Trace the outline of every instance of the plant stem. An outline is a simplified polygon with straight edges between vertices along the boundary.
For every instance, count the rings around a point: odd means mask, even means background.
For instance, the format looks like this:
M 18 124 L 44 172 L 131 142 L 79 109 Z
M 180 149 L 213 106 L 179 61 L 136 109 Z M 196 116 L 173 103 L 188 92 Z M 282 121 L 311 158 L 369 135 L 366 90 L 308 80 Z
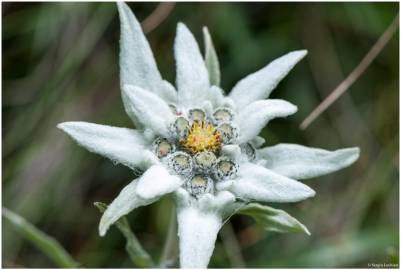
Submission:
M 6 208 L 2 208 L 2 214 L 14 227 L 21 235 L 23 237 L 30 242 L 50 258 L 58 267 L 63 268 L 77 268 L 80 264 L 74 260 L 66 250 L 62 247 L 58 241 L 38 229 L 33 225 L 17 214 Z
M 232 267 L 237 268 L 245 268 L 246 266 L 241 252 L 241 248 L 239 244 L 234 231 L 231 223 L 228 221 L 223 227 L 220 232 L 220 234 L 222 238 L 222 242 L 227 254 L 227 255 Z
M 146 18 L 141 23 L 144 33 L 148 33 L 152 31 L 156 28 L 169 16 L 173 9 L 176 3 L 172 2 L 162 2 L 158 4 L 158 5 L 152 13 Z
M 166 268 L 173 265 L 176 259 L 177 251 L 177 231 L 176 212 L 174 206 L 173 206 L 171 210 L 168 230 L 166 239 L 161 256 L 159 264 L 160 269 L 161 268 Z
M 397 15 L 389 26 L 361 61 L 348 76 L 345 80 L 344 80 L 331 92 L 329 96 L 318 105 L 305 119 L 300 125 L 300 129 L 304 130 L 320 115 L 331 105 L 345 92 L 349 89 L 349 88 L 364 72 L 383 49 L 387 44 L 395 33 L 398 28 L 399 20 L 399 15 Z

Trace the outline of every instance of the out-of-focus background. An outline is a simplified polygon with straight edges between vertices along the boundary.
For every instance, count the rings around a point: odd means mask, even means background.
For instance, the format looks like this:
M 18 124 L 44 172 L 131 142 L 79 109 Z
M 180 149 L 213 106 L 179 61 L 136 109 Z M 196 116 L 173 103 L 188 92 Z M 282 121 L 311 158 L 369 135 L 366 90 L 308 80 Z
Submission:
M 352 166 L 334 174 L 304 181 L 318 192 L 315 197 L 300 203 L 275 205 L 287 211 L 306 225 L 313 235 L 267 233 L 246 216 L 233 216 L 231 222 L 242 255 L 232 259 L 232 246 L 223 244 L 224 237 L 220 235 L 209 267 L 367 267 L 369 263 L 398 263 L 399 241 L 399 53 L 398 32 L 355 84 L 305 131 L 299 130 L 299 124 L 357 65 L 398 13 L 399 3 L 179 3 L 162 8 L 160 13 L 153 13 L 159 3 L 129 3 L 140 21 L 153 16 L 144 27 L 163 76 L 172 83 L 176 77 L 172 49 L 177 21 L 187 24 L 203 47 L 201 27 L 208 26 L 213 38 L 222 69 L 222 86 L 228 92 L 238 80 L 291 50 L 306 49 L 310 52 L 278 86 L 271 97 L 286 99 L 300 107 L 298 113 L 286 119 L 273 120 L 262 132 L 269 146 L 283 141 L 328 149 L 356 146 L 361 148 L 361 158 Z M 2 2 L 2 57 L 2 147 L 2 204 L 16 212 L 59 241 L 83 267 L 133 267 L 124 249 L 125 240 L 114 227 L 104 238 L 99 238 L 97 228 L 100 214 L 93 205 L 94 201 L 110 202 L 134 176 L 125 166 L 115 166 L 110 162 L 79 147 L 55 126 L 62 121 L 85 121 L 117 126 L 133 127 L 123 108 L 120 97 L 118 61 L 120 28 L 116 6 L 112 3 L 12 3 Z M 138 209 L 128 215 L 131 226 L 147 251 L 158 259 L 167 233 L 171 200 L 165 199 L 155 204 Z M 2 267 L 55 267 L 50 260 L 22 238 L 7 221 L 3 219 L 2 236 Z

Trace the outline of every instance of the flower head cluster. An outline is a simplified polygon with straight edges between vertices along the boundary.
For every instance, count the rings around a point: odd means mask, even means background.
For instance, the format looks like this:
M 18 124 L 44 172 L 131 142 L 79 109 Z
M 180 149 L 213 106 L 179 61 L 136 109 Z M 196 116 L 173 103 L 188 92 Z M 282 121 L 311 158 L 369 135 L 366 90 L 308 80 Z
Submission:
M 215 189 L 215 183 L 235 178 L 238 170 L 238 165 L 235 159 L 222 150 L 227 145 L 231 145 L 235 143 L 238 137 L 238 130 L 233 121 L 234 113 L 230 108 L 224 107 L 220 107 L 214 110 L 210 107 L 200 108 L 194 108 L 187 111 L 185 108 L 179 109 L 173 104 L 168 104 L 175 115 L 175 119 L 170 126 L 170 132 L 168 137 L 157 137 L 153 143 L 153 149 L 154 153 L 159 159 L 169 170 L 173 174 L 178 175 L 185 180 L 183 187 L 192 195 L 196 197 L 200 196 L 205 193 L 212 193 Z M 248 144 L 250 148 L 254 150 L 252 146 Z
M 291 115 L 297 111 L 297 107 L 287 101 L 276 99 L 266 99 L 279 82 L 306 55 L 306 51 L 294 51 L 279 58 L 260 70 L 244 78 L 235 85 L 228 96 L 223 96 L 223 90 L 219 88 L 220 76 L 218 61 L 208 31 L 204 28 L 206 57 L 202 57 L 196 40 L 184 24 L 178 24 L 174 50 L 177 67 L 176 89 L 161 77 L 149 45 L 137 20 L 126 4 L 119 2 L 118 7 L 121 23 L 120 77 L 124 107 L 137 129 L 120 128 L 81 122 L 66 122 L 58 125 L 80 145 L 95 153 L 100 154 L 143 173 L 126 186 L 104 212 L 99 225 L 99 232 L 102 237 L 114 222 L 134 209 L 154 202 L 166 194 L 174 194 L 177 207 L 180 243 L 180 267 L 206 267 L 212 254 L 217 234 L 225 220 L 235 213 L 258 215 L 259 221 L 268 216 L 270 230 L 290 231 L 295 228 L 309 233 L 303 225 L 283 211 L 250 202 L 295 202 L 314 196 L 316 192 L 297 180 L 315 177 L 341 169 L 353 163 L 359 156 L 359 148 L 351 148 L 329 151 L 292 144 L 280 144 L 263 148 L 264 139 L 258 136 L 263 127 L 273 118 Z

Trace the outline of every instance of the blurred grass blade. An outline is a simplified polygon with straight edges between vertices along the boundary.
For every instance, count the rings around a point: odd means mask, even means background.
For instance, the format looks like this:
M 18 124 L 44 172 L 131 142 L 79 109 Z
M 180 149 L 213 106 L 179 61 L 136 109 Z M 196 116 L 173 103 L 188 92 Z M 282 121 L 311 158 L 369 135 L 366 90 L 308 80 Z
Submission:
M 203 27 L 203 32 L 205 48 L 205 61 L 209 76 L 209 80 L 211 85 L 220 86 L 220 68 L 217 55 L 214 46 L 209 32 L 207 27 Z
M 126 218 L 122 216 L 115 224 L 120 231 L 126 239 L 126 250 L 135 266 L 143 268 L 153 268 L 155 265 L 150 256 L 143 248 L 133 232 L 131 230 L 128 222 Z M 94 204 L 99 210 L 102 214 L 107 208 L 107 204 L 100 202 L 95 202 Z
M 398 235 L 393 234 L 391 227 L 380 227 L 382 228 L 369 229 L 362 232 L 350 232 L 342 234 L 336 234 L 330 237 L 323 239 L 318 243 L 312 247 L 304 249 L 298 254 L 293 256 L 291 260 L 284 260 L 278 256 L 275 261 L 270 264 L 268 268 L 295 268 L 302 264 L 304 268 L 314 268 L 317 264 L 323 268 L 341 268 L 359 265 L 362 267 L 368 266 L 369 263 L 376 263 L 370 260 L 382 254 L 388 254 L 389 249 L 394 248 L 398 248 Z M 387 257 L 385 262 L 387 263 L 386 269 L 398 268 L 398 258 L 392 263 L 391 258 Z M 365 261 L 366 264 L 360 263 Z
M 250 216 L 255 219 L 256 222 L 264 227 L 265 230 L 285 233 L 288 232 L 303 232 L 310 235 L 310 233 L 306 227 L 296 219 L 284 211 L 279 209 L 275 209 L 271 207 L 262 205 L 255 203 L 251 203 L 239 209 L 238 213 Z
M 13 224 L 15 229 L 19 232 L 21 236 L 30 242 L 48 256 L 58 267 L 65 268 L 77 268 L 80 264 L 74 260 L 58 242 L 53 238 L 38 229 L 27 221 L 22 217 L 11 211 L 3 207 L 2 210 L 2 214 L 9 222 Z

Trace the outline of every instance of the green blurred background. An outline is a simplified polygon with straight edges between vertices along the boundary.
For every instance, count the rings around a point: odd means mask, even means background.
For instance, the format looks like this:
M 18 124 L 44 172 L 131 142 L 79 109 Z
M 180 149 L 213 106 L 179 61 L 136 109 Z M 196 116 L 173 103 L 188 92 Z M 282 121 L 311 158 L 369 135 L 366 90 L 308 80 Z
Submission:
M 399 39 L 398 32 L 358 81 L 304 132 L 298 128 L 302 121 L 357 65 L 398 13 L 399 3 L 177 3 L 164 21 L 147 35 L 164 78 L 174 83 L 175 69 L 172 49 L 177 21 L 187 24 L 203 47 L 201 28 L 206 24 L 211 32 L 221 64 L 223 88 L 227 91 L 241 78 L 291 50 L 306 49 L 310 52 L 278 86 L 271 97 L 286 99 L 300 107 L 298 113 L 291 117 L 272 121 L 262 132 L 269 146 L 279 142 L 288 142 L 329 149 L 356 146 L 361 147 L 361 157 L 353 166 L 331 175 L 304 181 L 317 191 L 317 196 L 302 203 L 274 205 L 287 211 L 306 225 L 312 233 L 311 237 L 301 234 L 282 234 L 265 232 L 246 216 L 234 216 L 231 220 L 246 267 L 367 267 L 369 263 L 398 263 L 399 237 Z M 2 109 L 2 159 L 3 163 L 2 202 L 4 206 L 16 212 L 56 239 L 85 267 L 132 267 L 124 248 L 125 240 L 114 227 L 105 238 L 98 237 L 97 228 L 100 214 L 93 205 L 94 201 L 110 202 L 133 177 L 131 171 L 123 166 L 115 166 L 110 162 L 79 147 L 55 126 L 62 121 L 85 121 L 117 126 L 133 127 L 120 100 L 118 60 L 120 30 L 115 3 L 12 3 L 2 2 L 2 57 L 3 76 Z M 138 209 L 128 216 L 131 226 L 149 253 L 158 259 L 167 231 L 171 201 L 167 198 L 155 204 Z M 54 267 L 53 263 L 19 236 L 10 224 L 3 219 L 2 236 L 2 267 Z M 220 235 L 209 267 L 233 267 L 244 266 L 241 261 L 230 259 L 230 248 L 223 245 L 224 237 Z M 129 3 L 139 20 L 145 20 L 159 3 Z

